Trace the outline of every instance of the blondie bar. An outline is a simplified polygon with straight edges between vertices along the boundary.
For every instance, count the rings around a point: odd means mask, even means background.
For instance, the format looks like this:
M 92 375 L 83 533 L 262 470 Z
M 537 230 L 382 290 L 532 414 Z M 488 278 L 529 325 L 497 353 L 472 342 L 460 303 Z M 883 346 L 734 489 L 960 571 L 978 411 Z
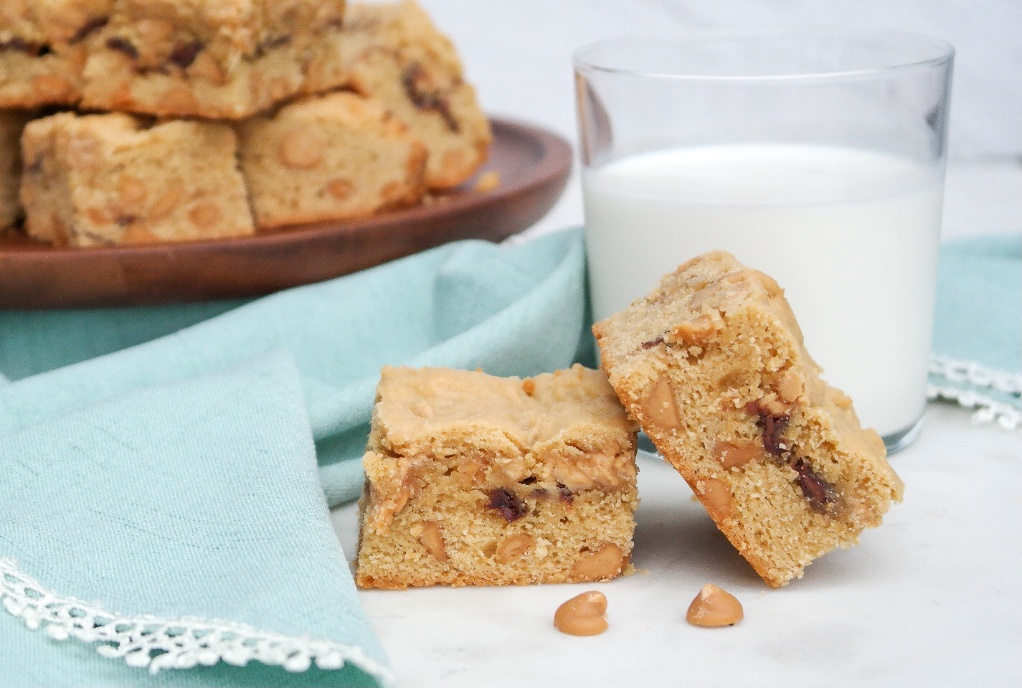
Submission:
M 887 462 L 884 445 L 875 431 L 862 429 L 848 397 L 820 379 L 820 369 L 806 351 L 797 321 L 777 283 L 765 274 L 742 266 L 729 253 L 715 252 L 691 260 L 663 278 L 649 294 L 594 327 L 603 367 L 621 400 L 664 457 L 681 473 L 719 528 L 769 585 L 779 587 L 802 575 L 805 567 L 828 550 L 855 545 L 863 528 L 878 526 L 892 502 L 901 500 L 903 484 Z
M 383 368 L 364 465 L 367 477 L 360 507 L 361 526 L 355 580 L 363 588 L 400 588 L 433 585 L 496 585 L 607 580 L 622 574 L 629 565 L 636 504 L 635 429 L 601 371 L 577 367 L 525 379 L 494 377 L 481 372 L 444 369 Z
M 248 186 L 256 224 L 262 228 L 321 220 L 363 217 L 387 209 L 414 204 L 425 194 L 423 176 L 427 152 L 422 143 L 408 132 L 406 127 L 377 103 L 348 92 L 338 92 L 320 97 L 310 97 L 290 103 L 271 115 L 251 118 L 238 125 L 241 167 Z
M 236 138 L 233 129 L 225 124 L 182 120 L 153 124 L 127 114 L 113 113 L 81 116 L 66 112 L 30 121 L 22 134 L 23 177 L 20 197 L 26 213 L 25 227 L 30 235 L 53 244 L 81 247 L 186 240 L 246 235 L 254 231 L 244 183 L 236 161 Z
M 343 31 L 310 63 L 306 90 L 313 92 L 328 90 L 340 83 L 366 96 L 379 100 L 407 125 L 414 134 L 423 140 L 429 151 L 425 182 L 432 189 L 441 190 L 457 186 L 469 178 L 486 159 L 492 135 L 489 123 L 477 100 L 474 88 L 464 79 L 463 66 L 450 39 L 437 28 L 420 5 L 412 0 L 388 3 L 351 3 L 348 7 Z
M 82 106 L 86 108 L 184 116 L 238 119 L 263 111 L 301 91 L 310 61 L 341 31 L 345 0 L 115 0 L 108 20 L 91 43 L 84 73 Z
M 89 45 L 96 32 L 106 25 L 114 0 L 1 0 L 0 5 L 0 108 L 31 108 L 43 105 L 71 105 L 77 103 L 81 96 L 83 70 Z

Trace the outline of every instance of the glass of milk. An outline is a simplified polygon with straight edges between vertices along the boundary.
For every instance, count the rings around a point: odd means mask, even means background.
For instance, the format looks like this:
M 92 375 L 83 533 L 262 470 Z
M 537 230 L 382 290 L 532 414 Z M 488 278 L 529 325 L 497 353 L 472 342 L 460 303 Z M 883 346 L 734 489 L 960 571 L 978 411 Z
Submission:
M 803 329 L 807 350 L 824 369 L 824 378 L 850 395 L 864 426 L 876 428 L 892 452 L 914 439 L 925 405 L 942 206 L 953 48 L 941 39 L 901 32 L 811 30 L 614 38 L 579 49 L 574 55 L 590 284 L 595 319 L 602 319 L 650 291 L 660 277 L 690 258 L 714 249 L 728 250 L 741 261 L 774 277 L 781 285 Z

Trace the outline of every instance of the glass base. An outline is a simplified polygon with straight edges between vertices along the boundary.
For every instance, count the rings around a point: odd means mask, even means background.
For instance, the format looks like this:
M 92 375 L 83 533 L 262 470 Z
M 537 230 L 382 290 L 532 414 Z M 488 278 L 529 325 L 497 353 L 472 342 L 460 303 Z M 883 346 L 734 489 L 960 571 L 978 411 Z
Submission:
M 905 429 L 882 437 L 888 456 L 889 456 L 909 446 L 918 436 L 922 427 L 923 419 L 921 415 L 917 420 Z

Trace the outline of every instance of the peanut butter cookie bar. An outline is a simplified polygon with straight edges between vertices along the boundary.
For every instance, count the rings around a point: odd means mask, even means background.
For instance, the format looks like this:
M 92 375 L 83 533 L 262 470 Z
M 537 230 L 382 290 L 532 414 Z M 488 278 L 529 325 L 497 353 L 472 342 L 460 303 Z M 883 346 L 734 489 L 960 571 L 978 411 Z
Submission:
M 826 552 L 855 545 L 863 528 L 879 526 L 892 501 L 901 501 L 903 484 L 887 462 L 884 446 L 876 432 L 862 429 L 848 397 L 819 378 L 821 372 L 804 347 L 801 331 L 780 287 L 766 274 L 744 267 L 727 252 L 714 252 L 691 260 L 663 278 L 650 294 L 593 327 L 604 368 L 619 397 L 662 454 L 684 477 L 719 528 L 766 582 L 777 588 L 802 575 L 805 567 Z
M 85 67 L 82 104 L 84 108 L 180 116 L 239 119 L 255 114 L 301 92 L 310 61 L 341 31 L 345 0 L 114 0 L 108 20 L 91 43 Z
M 73 105 L 81 98 L 82 74 L 86 60 L 88 47 L 97 31 L 107 24 L 114 0 L 1 0 L 0 5 L 0 107 L 31 108 L 43 105 Z
M 426 147 L 406 127 L 379 104 L 349 92 L 337 92 L 321 97 L 309 97 L 286 105 L 272 115 L 252 118 L 238 125 L 241 167 L 247 182 L 257 226 L 270 227 L 321 220 L 364 217 L 388 209 L 415 204 L 425 193 L 423 175 L 426 159 Z
M 321 51 L 309 66 L 306 89 L 311 92 L 328 90 L 338 83 L 381 102 L 409 127 L 427 146 L 429 152 L 425 181 L 430 189 L 440 190 L 455 187 L 468 179 L 486 159 L 492 135 L 489 123 L 478 102 L 474 88 L 465 80 L 462 63 L 451 41 L 433 23 L 423 8 L 412 0 L 389 3 L 352 3 L 348 6 L 343 30 L 327 50 Z
M 26 217 L 25 226 L 30 235 L 53 244 L 82 247 L 199 239 L 247 235 L 254 231 L 243 180 L 236 161 L 236 136 L 227 124 L 179 120 L 150 125 L 142 119 L 119 113 L 80 116 L 66 112 L 30 121 L 22 134 L 23 169 L 21 195 Z
M 577 367 L 525 379 L 493 377 L 481 372 L 440 369 L 383 368 L 364 465 L 366 474 L 355 582 L 363 588 L 399 588 L 434 585 L 499 585 L 608 580 L 621 574 L 629 565 L 636 504 L 635 429 L 601 371 Z

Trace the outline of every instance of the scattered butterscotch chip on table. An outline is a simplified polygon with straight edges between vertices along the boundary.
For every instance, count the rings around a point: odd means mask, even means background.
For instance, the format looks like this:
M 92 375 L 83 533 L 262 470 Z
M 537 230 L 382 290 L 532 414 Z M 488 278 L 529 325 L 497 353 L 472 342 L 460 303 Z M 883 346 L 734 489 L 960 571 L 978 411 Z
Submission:
M 364 463 L 366 482 L 360 505 L 360 534 L 355 567 L 357 584 L 364 588 L 400 588 L 435 585 L 500 585 L 610 580 L 629 570 L 636 503 L 636 430 L 601 371 L 578 366 L 529 378 L 491 376 L 483 372 L 435 368 L 383 368 Z
M 560 605 L 554 614 L 554 626 L 564 634 L 579 636 L 591 636 L 600 634 L 607 630 L 608 624 L 604 616 L 607 609 L 607 600 L 605 595 L 598 591 L 588 591 L 570 599 Z
M 701 588 L 699 593 L 692 601 L 686 613 L 686 620 L 693 625 L 705 627 L 718 627 L 734 625 L 744 617 L 744 612 L 741 604 L 735 596 L 715 585 L 708 583 Z
M 721 531 L 769 585 L 779 587 L 800 576 L 814 559 L 836 548 L 854 546 L 864 528 L 878 526 L 893 501 L 900 501 L 904 485 L 886 460 L 884 444 L 874 431 L 862 428 L 848 397 L 820 379 L 821 370 L 806 350 L 799 325 L 780 287 L 769 276 L 744 266 L 727 252 L 714 252 L 693 259 L 662 279 L 648 295 L 593 327 L 605 371 L 623 403 L 655 445 L 659 453 L 679 471 Z

